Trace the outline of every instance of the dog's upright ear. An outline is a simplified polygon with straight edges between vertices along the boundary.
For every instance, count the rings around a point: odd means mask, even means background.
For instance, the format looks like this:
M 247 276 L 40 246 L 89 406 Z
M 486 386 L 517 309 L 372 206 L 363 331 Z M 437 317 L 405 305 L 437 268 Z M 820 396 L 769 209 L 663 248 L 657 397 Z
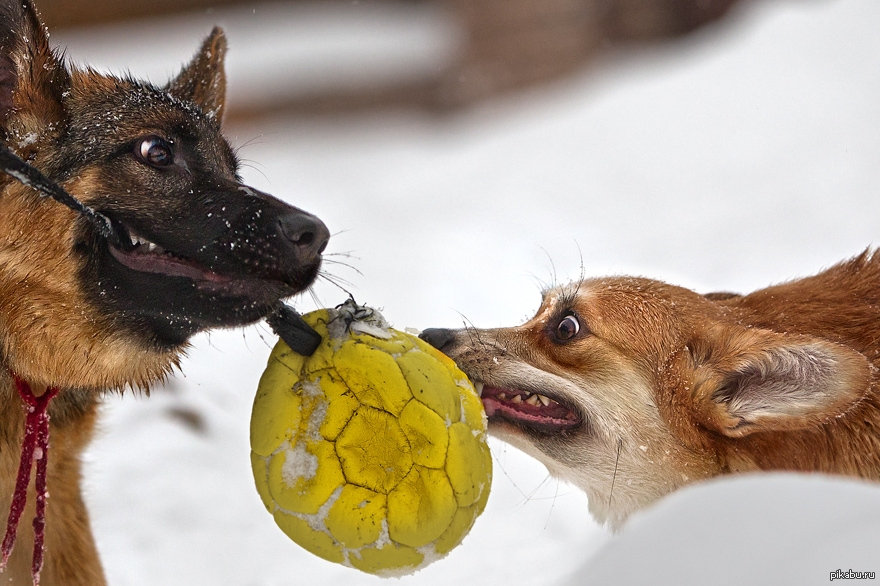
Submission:
M 70 76 L 61 59 L 52 50 L 49 44 L 47 32 L 30 0 L 11 0 L 0 3 L 0 132 L 5 143 L 17 137 L 19 141 L 26 140 L 28 144 L 33 143 L 47 127 L 64 119 L 63 95 L 70 88 Z
M 793 431 L 813 428 L 845 413 L 859 403 L 869 391 L 872 375 L 872 366 L 865 356 L 848 347 L 809 336 L 776 333 L 768 330 L 738 326 L 719 326 L 689 344 L 692 377 L 690 390 L 697 418 L 704 427 L 734 438 L 765 431 Z
M 215 27 L 203 43 L 199 51 L 194 58 L 166 88 L 171 94 L 198 105 L 209 117 L 216 119 L 218 123 L 222 121 L 225 103 L 226 79 L 224 68 L 224 60 L 227 48 L 226 38 L 221 28 Z

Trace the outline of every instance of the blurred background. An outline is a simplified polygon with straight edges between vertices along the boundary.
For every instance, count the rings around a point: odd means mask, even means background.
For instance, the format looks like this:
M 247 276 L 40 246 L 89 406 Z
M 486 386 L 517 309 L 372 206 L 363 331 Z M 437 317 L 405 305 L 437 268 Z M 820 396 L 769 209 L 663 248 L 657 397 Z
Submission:
M 254 92 L 235 100 L 230 118 L 259 117 L 282 113 L 334 112 L 373 108 L 412 106 L 436 111 L 464 106 L 511 91 L 550 82 L 582 69 L 609 48 L 634 43 L 645 44 L 683 36 L 726 15 L 739 0 L 347 0 L 279 0 L 259 3 L 248 0 L 159 0 L 145 4 L 112 0 L 48 0 L 41 3 L 42 14 L 49 28 L 84 27 L 158 17 L 181 22 L 206 16 L 226 22 L 258 51 L 276 63 L 274 85 L 286 92 Z M 318 61 L 304 62 L 306 46 L 313 56 L 344 47 L 351 51 L 346 64 L 317 71 L 311 87 L 296 75 L 317 66 Z M 271 21 L 288 34 L 272 35 L 264 26 Z M 327 21 L 327 30 L 319 28 L 309 17 Z M 292 79 L 280 80 L 277 73 L 293 74 Z M 367 62 L 373 67 L 359 71 Z
M 880 131 L 880 4 L 874 0 L 461 0 L 331 1 L 155 0 L 147 4 L 106 0 L 37 0 L 55 43 L 65 49 L 69 62 L 164 83 L 190 58 L 213 25 L 223 25 L 229 38 L 227 134 L 244 161 L 245 181 L 322 217 L 333 233 L 323 277 L 310 294 L 294 301 L 300 311 L 339 304 L 349 295 L 381 309 L 395 327 L 491 327 L 521 323 L 538 308 L 541 288 L 585 275 L 636 273 L 697 289 L 747 291 L 818 271 L 875 244 L 880 234 Z M 261 507 L 249 467 L 248 424 L 253 393 L 275 338 L 263 324 L 242 330 L 216 332 L 196 338 L 179 375 L 145 401 L 131 394 L 107 404 L 99 439 L 87 456 L 86 489 L 98 543 L 111 584 L 374 584 L 380 581 L 314 558 L 290 542 Z M 478 580 L 485 584 L 558 584 L 614 542 L 609 532 L 591 521 L 583 494 L 549 477 L 541 465 L 494 440 L 495 478 L 488 508 L 459 549 L 402 584 L 445 584 Z

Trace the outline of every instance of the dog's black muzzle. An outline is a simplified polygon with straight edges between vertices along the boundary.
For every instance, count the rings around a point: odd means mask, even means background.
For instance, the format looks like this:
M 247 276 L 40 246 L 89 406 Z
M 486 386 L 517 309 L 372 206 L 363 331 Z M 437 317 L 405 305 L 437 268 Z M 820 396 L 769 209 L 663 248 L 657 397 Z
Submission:
M 280 312 L 280 300 L 306 290 L 317 277 L 330 233 L 321 219 L 264 193 L 234 182 L 221 179 L 201 182 L 202 189 L 194 189 L 185 200 L 167 200 L 165 206 L 132 205 L 130 200 L 100 202 L 100 212 L 110 218 L 123 243 L 120 248 L 108 240 L 107 253 L 97 267 L 97 282 L 113 285 L 99 292 L 100 298 L 109 303 L 113 311 L 147 324 L 170 344 L 177 343 L 196 332 L 207 328 L 243 325 L 267 316 L 277 332 L 283 322 L 291 323 L 290 312 Z
M 82 270 L 85 288 L 93 293 L 95 301 L 152 342 L 170 346 L 182 344 L 191 334 L 209 327 L 240 325 L 266 317 L 273 328 L 299 353 L 310 355 L 321 339 L 293 310 L 282 305 L 281 299 L 307 289 L 316 278 L 329 237 L 329 230 L 317 217 L 286 204 L 269 195 L 229 180 L 202 177 L 200 190 L 189 189 L 190 198 L 151 199 L 149 192 L 118 201 L 114 196 L 97 197 L 101 212 L 86 205 L 0 143 L 0 170 L 24 184 L 82 214 L 98 239 L 90 246 L 82 241 L 77 247 L 85 260 Z M 104 253 L 89 252 L 96 247 Z
M 163 206 L 132 205 L 131 200 L 103 201 L 97 206 L 101 212 L 111 218 L 118 231 L 125 233 L 123 250 L 128 253 L 144 253 L 157 247 L 175 258 L 187 261 L 217 275 L 238 280 L 264 280 L 281 282 L 291 288 L 290 294 L 302 291 L 310 285 L 316 275 L 329 238 L 329 231 L 323 222 L 313 215 L 285 203 L 270 195 L 232 181 L 200 181 L 200 188 L 189 193 L 186 198 L 166 199 Z M 147 254 L 129 254 L 134 262 L 128 267 L 152 272 Z M 156 263 L 156 272 L 160 272 L 163 263 Z M 147 243 L 148 249 L 136 250 Z

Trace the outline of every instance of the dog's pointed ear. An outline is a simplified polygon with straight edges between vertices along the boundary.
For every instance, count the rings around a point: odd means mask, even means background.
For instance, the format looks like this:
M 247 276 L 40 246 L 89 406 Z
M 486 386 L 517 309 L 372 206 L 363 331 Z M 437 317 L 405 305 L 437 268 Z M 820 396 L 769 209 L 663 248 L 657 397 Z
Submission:
M 173 95 L 196 104 L 210 117 L 215 118 L 218 122 L 222 121 L 225 104 L 226 82 L 224 67 L 224 60 L 227 48 L 227 43 L 223 30 L 219 27 L 215 27 L 203 43 L 199 51 L 194 58 L 181 72 L 177 77 L 168 84 L 167 89 Z
M 864 398 L 870 387 L 873 369 L 866 357 L 851 348 L 809 336 L 781 334 L 762 329 L 737 327 L 718 327 L 690 345 L 694 377 L 692 393 L 698 420 L 706 427 L 729 437 L 741 437 L 758 432 L 799 430 L 813 428 L 850 410 Z
M 0 129 L 6 141 L 17 135 L 23 137 L 34 134 L 38 135 L 46 126 L 64 119 L 63 95 L 70 88 L 70 76 L 61 59 L 52 50 L 49 44 L 47 32 L 30 0 L 19 0 L 14 2 L 4 2 L 0 8 Z

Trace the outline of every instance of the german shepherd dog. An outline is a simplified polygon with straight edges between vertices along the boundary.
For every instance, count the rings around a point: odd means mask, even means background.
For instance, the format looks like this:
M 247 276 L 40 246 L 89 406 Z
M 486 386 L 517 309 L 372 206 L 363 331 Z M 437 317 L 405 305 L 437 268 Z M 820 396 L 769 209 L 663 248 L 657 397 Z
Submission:
M 7 147 L 64 187 L 74 197 L 110 219 L 123 244 L 113 244 L 82 217 L 7 176 L 0 176 L 0 512 L 9 509 L 23 438 L 25 411 L 14 380 L 25 381 L 37 396 L 49 388 L 61 388 L 50 406 L 52 449 L 48 467 L 49 491 L 43 585 L 98 585 L 105 583 L 80 491 L 80 454 L 92 436 L 98 406 L 105 391 L 147 387 L 170 373 L 191 335 L 209 328 L 246 325 L 265 317 L 279 300 L 307 289 L 317 276 L 329 234 L 323 223 L 314 216 L 241 184 L 235 153 L 221 134 L 225 87 L 223 61 L 227 45 L 222 30 L 215 29 L 181 73 L 164 87 L 69 67 L 51 46 L 31 0 L 0 0 L 0 132 Z M 31 581 L 30 555 L 35 533 L 22 526 L 17 545 L 0 580 L 22 585 Z M 23 517 L 34 516 L 33 490 Z
M 617 527 L 632 512 L 689 483 L 725 474 L 765 470 L 817 472 L 880 480 L 880 253 L 865 253 L 820 274 L 741 296 L 723 293 L 705 295 L 650 279 L 624 277 L 594 278 L 547 290 L 536 316 L 519 327 L 492 329 L 426 329 L 421 337 L 450 356 L 476 383 L 489 419 L 489 431 L 543 462 L 551 473 L 585 490 L 594 517 Z

